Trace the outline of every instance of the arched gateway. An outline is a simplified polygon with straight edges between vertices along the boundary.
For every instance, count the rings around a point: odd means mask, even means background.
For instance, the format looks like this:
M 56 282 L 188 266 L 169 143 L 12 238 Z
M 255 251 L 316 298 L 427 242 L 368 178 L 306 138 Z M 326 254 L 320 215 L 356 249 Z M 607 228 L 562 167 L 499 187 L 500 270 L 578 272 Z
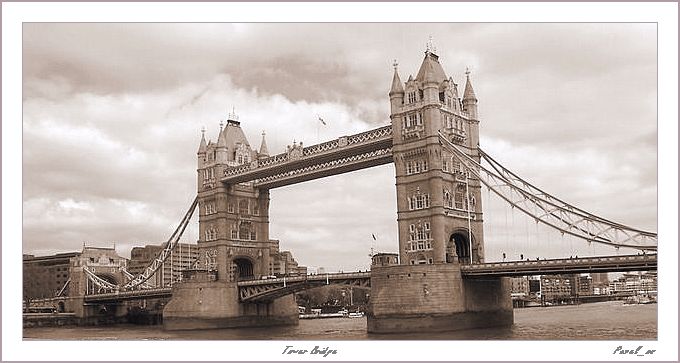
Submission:
M 436 331 L 512 323 L 512 309 L 507 282 L 500 279 L 482 281 L 462 280 L 459 264 L 484 262 L 483 225 L 480 182 L 465 171 L 455 155 L 442 145 L 442 138 L 456 145 L 478 163 L 479 122 L 476 97 L 468 73 L 463 94 L 459 94 L 458 84 L 445 73 L 435 52 L 428 48 L 418 72 L 403 83 L 395 66 L 389 97 L 391 106 L 390 125 L 305 148 L 301 142 L 289 145 L 284 153 L 270 156 L 263 133 L 260 150 L 253 149 L 246 138 L 236 115 L 230 114 L 225 125 L 221 124 L 217 142 L 201 139 L 198 154 L 199 245 L 201 250 L 198 267 L 209 277 L 178 285 L 173 292 L 173 298 L 164 311 L 164 323 L 170 329 L 264 325 L 296 323 L 297 309 L 292 294 L 261 304 L 239 302 L 237 282 L 272 275 L 273 257 L 276 250 L 275 241 L 269 239 L 269 189 L 388 163 L 394 163 L 396 175 L 399 265 L 373 267 L 371 274 L 371 304 L 368 316 L 368 331 L 379 332 L 427 330 Z

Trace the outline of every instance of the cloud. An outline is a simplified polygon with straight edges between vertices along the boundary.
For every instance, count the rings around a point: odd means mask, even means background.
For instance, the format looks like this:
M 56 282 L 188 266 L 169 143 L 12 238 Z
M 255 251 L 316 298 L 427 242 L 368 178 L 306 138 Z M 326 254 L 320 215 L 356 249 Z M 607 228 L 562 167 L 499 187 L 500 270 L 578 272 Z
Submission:
M 465 67 L 470 65 L 481 116 L 482 147 L 507 166 L 548 191 L 607 218 L 651 230 L 656 229 L 656 121 L 656 27 L 652 24 L 163 24 L 26 23 L 23 29 L 23 151 L 24 251 L 76 251 L 85 240 L 94 243 L 116 242 L 124 255 L 135 245 L 164 241 L 178 223 L 196 191 L 195 156 L 202 126 L 207 128 L 206 136 L 215 141 L 220 122 L 234 106 L 251 145 L 257 149 L 265 129 L 270 153 L 282 152 L 294 139 L 307 145 L 389 124 L 388 92 L 395 58 L 403 81 L 418 71 L 427 37 L 433 34 L 444 69 L 463 87 Z M 281 239 L 281 247 L 292 251 L 300 263 L 332 269 L 365 269 L 374 233 L 380 250 L 397 251 L 394 167 L 386 166 L 272 190 L 271 237 Z M 487 254 L 497 256 L 504 243 L 504 209 L 486 202 Z M 187 240 L 197 239 L 196 222 L 187 230 Z M 321 126 L 318 115 L 328 123 Z

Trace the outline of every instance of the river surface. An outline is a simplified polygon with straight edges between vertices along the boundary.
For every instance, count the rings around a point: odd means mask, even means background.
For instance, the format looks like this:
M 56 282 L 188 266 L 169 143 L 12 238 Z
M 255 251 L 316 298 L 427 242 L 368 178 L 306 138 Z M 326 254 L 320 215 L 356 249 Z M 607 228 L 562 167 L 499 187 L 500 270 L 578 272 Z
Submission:
M 491 328 L 442 333 L 374 334 L 366 334 L 366 317 L 355 318 L 301 319 L 298 326 L 188 331 L 166 331 L 160 326 L 119 325 L 92 327 L 50 327 L 28 328 L 23 330 L 24 339 L 31 340 L 366 340 L 370 339 L 395 340 L 593 340 L 655 340 L 657 336 L 657 304 L 639 305 L 625 305 L 620 301 L 574 305 L 514 309 L 515 321 L 514 326 L 503 328 Z

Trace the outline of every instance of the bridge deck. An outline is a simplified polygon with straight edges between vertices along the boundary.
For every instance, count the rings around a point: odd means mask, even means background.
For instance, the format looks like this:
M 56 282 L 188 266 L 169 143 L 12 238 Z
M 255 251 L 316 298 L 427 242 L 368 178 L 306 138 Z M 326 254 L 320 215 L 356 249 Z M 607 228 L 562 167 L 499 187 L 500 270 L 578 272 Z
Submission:
M 497 262 L 461 266 L 461 272 L 464 278 L 503 277 L 584 273 L 609 272 L 644 271 L 657 270 L 657 254 L 651 254 L 640 255 L 611 256 L 523 261 Z M 321 286 L 328 284 L 340 284 L 366 287 L 370 286 L 371 272 L 353 272 L 316 275 L 308 275 L 259 280 L 240 281 L 237 284 L 241 301 L 267 301 L 309 288 Z M 139 299 L 167 297 L 172 296 L 172 288 L 164 288 L 146 289 L 90 295 L 84 297 L 85 303 L 100 303 Z
M 557 259 L 525 261 L 499 262 L 460 266 L 463 277 L 507 276 L 508 277 L 517 276 L 563 274 L 611 272 L 642 271 L 657 270 L 657 254 L 646 254 L 644 255 L 609 256 L 566 259 Z

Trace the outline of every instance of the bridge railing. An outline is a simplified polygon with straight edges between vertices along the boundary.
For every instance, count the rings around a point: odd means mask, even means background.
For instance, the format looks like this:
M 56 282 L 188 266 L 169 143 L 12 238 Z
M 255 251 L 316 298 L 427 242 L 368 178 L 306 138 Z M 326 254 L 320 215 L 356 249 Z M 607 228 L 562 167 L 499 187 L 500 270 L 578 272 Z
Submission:
M 256 280 L 242 281 L 238 282 L 238 286 L 248 286 L 267 285 L 281 283 L 291 283 L 309 281 L 314 281 L 335 280 L 353 278 L 370 278 L 371 272 L 352 272 L 350 273 L 334 273 L 314 275 L 309 275 L 285 277 L 277 278 Z
M 463 269 L 472 270 L 479 270 L 508 267 L 523 267 L 546 266 L 588 265 L 623 262 L 637 261 L 642 262 L 651 262 L 657 260 L 657 254 L 644 254 L 642 255 L 616 256 L 608 256 L 588 257 L 564 259 L 553 259 L 539 260 L 519 261 L 497 262 L 478 264 L 473 264 L 465 265 Z
M 378 140 L 387 139 L 391 139 L 392 133 L 392 126 L 389 125 L 348 136 L 342 136 L 336 139 L 326 142 L 302 148 L 302 158 L 326 154 L 343 148 L 347 146 L 359 145 Z M 245 164 L 234 167 L 228 168 L 224 170 L 223 177 L 231 177 L 240 175 L 252 171 L 276 166 L 284 164 L 290 161 L 300 160 L 298 159 L 291 159 L 288 152 L 282 153 L 260 160 L 256 160 L 249 164 Z

